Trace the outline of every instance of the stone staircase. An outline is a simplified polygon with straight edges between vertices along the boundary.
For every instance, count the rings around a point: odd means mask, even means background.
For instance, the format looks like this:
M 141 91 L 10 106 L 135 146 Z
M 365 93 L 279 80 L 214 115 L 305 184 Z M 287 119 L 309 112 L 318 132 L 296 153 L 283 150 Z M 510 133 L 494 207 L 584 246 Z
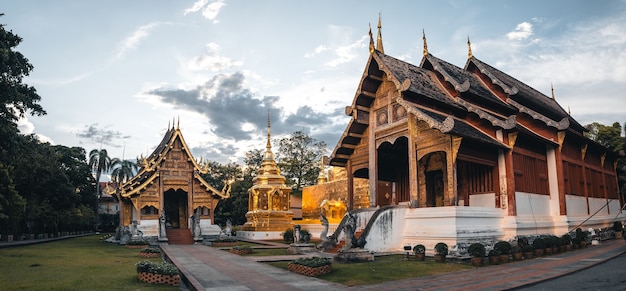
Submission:
M 168 240 L 168 244 L 173 245 L 175 244 L 180 245 L 189 245 L 194 243 L 193 237 L 191 231 L 188 229 L 166 229 L 166 233 Z

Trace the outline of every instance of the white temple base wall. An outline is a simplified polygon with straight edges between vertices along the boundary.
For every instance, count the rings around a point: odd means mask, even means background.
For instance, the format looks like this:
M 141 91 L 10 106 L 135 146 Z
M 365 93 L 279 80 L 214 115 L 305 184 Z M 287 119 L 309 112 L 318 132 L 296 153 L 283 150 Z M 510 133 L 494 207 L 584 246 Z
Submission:
M 221 228 L 217 225 L 211 223 L 213 222 L 209 219 L 200 219 L 200 224 L 201 234 L 204 236 L 212 236 L 219 235 L 221 232 Z
M 141 220 L 140 224 L 137 225 L 137 229 L 141 231 L 142 232 L 144 237 L 158 237 L 159 231 L 159 222 L 158 218 L 153 220 Z
M 240 238 L 252 240 L 278 240 L 278 239 L 282 240 L 283 238 L 283 233 L 285 232 L 277 231 L 237 231 L 236 236 L 238 238 Z

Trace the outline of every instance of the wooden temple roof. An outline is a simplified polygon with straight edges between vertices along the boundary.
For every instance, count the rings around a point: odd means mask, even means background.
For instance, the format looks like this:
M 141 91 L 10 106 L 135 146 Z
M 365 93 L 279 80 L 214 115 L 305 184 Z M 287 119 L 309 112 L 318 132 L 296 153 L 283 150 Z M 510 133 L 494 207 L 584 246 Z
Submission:
M 395 101 L 419 118 L 429 119 L 430 128 L 437 128 L 443 133 L 448 133 L 504 148 L 509 147 L 464 119 L 472 112 L 482 119 L 489 121 L 493 127 L 508 130 L 529 131 L 516 122 L 516 116 L 523 113 L 559 131 L 568 130 L 581 135 L 585 129 L 577 122 L 553 99 L 495 68 L 475 58 L 470 51 L 465 67 L 461 68 L 431 55 L 424 44 L 424 56 L 419 66 L 414 65 L 387 55 L 383 51 L 373 47 L 373 39 L 370 39 L 370 55 L 352 104 L 346 111 L 352 118 L 338 142 L 331 156 L 330 165 L 344 167 L 369 126 L 369 116 L 371 107 L 374 102 L 378 88 L 384 80 L 392 81 L 402 96 Z
M 178 141 L 181 143 L 181 149 L 187 157 L 187 161 L 193 165 L 193 178 L 200 183 L 207 192 L 217 198 L 228 198 L 228 196 L 216 189 L 205 181 L 200 174 L 206 174 L 208 171 L 206 166 L 201 166 L 193 157 L 185 141 L 179 128 L 173 127 L 167 131 L 159 144 L 151 154 L 146 158 L 142 158 L 141 166 L 137 174 L 119 188 L 117 193 L 124 198 L 140 194 L 146 187 L 159 178 L 160 174 L 160 170 L 164 168 L 164 164 L 169 151 L 173 148 L 175 142 Z

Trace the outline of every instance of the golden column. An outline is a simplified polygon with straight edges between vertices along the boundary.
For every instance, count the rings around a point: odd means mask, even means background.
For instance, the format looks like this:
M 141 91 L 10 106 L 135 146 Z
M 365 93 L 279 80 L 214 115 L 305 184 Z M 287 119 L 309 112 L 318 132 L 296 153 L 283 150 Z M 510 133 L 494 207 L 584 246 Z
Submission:
M 247 222 L 243 225 L 242 230 L 247 231 L 284 231 L 293 227 L 292 219 L 294 215 L 290 208 L 290 196 L 291 188 L 285 185 L 285 177 L 281 175 L 271 150 L 270 133 L 270 118 L 268 113 L 266 152 L 265 151 L 262 163 L 257 175 L 253 180 L 253 186 L 248 190 L 249 200 L 249 210 L 246 214 Z

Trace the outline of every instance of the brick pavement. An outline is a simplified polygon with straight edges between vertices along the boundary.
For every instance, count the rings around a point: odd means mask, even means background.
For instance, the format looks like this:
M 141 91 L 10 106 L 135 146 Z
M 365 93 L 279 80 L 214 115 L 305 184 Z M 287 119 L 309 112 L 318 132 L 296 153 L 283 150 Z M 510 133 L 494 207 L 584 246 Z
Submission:
M 350 290 L 446 290 L 507 290 L 517 288 L 571 273 L 611 259 L 626 252 L 626 245 L 621 238 L 583 249 L 533 259 L 493 266 L 482 267 L 459 272 L 432 276 L 420 277 L 369 285 L 350 287 L 300 275 L 257 262 L 260 258 L 244 257 L 235 255 L 228 252 L 200 245 L 173 245 L 163 246 L 164 251 L 187 279 L 189 289 L 194 290 Z

